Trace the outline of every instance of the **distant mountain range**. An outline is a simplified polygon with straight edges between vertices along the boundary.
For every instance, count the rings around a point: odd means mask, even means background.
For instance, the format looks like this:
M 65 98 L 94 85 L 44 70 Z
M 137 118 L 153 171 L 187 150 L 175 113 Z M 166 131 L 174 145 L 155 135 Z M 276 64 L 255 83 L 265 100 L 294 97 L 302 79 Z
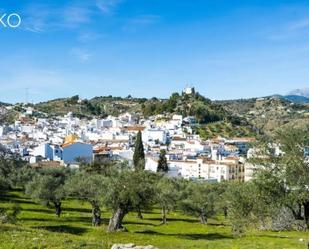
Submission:
M 296 89 L 292 91 L 285 96 L 283 97 L 286 99 L 291 101 L 295 103 L 309 103 L 309 88 L 306 88 L 302 89 Z
M 309 98 L 309 88 L 305 88 L 303 89 L 296 89 L 290 92 L 288 95 L 293 95 L 300 96 L 304 97 Z
M 290 92 L 286 95 L 274 95 L 272 96 L 280 98 L 285 99 L 294 103 L 302 104 L 307 103 L 309 103 L 309 88 L 306 88 L 302 89 L 296 89 Z
M 301 103 L 299 104 L 305 103 L 309 103 L 309 97 L 302 96 L 298 95 L 286 95 L 281 97 L 286 98 L 284 99 L 288 100 L 295 103 Z

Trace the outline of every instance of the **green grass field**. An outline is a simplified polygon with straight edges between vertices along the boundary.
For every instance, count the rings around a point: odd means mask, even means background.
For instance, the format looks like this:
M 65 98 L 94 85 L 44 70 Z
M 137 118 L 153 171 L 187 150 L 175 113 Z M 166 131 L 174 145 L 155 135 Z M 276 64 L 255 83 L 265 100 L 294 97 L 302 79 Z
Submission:
M 104 209 L 102 215 L 104 219 L 104 224 L 100 227 L 91 227 L 91 210 L 88 204 L 73 200 L 63 202 L 63 213 L 61 218 L 55 217 L 54 210 L 35 203 L 31 200 L 27 198 L 19 190 L 8 194 L 0 200 L 0 207 L 5 208 L 10 208 L 14 203 L 18 203 L 22 209 L 16 225 L 0 225 L 0 248 L 24 249 L 35 248 L 110 248 L 113 243 L 134 243 L 140 245 L 146 245 L 150 244 L 156 246 L 161 249 L 174 248 L 180 249 L 187 248 L 205 249 L 210 248 L 222 249 L 227 248 L 261 248 L 278 249 L 286 248 L 295 249 L 299 248 L 306 249 L 309 238 L 309 233 L 303 232 L 270 232 L 252 231 L 248 232 L 246 236 L 239 238 L 234 238 L 231 234 L 230 226 L 224 220 L 216 219 L 209 220 L 209 224 L 204 226 L 200 224 L 194 217 L 185 216 L 178 212 L 169 214 L 169 223 L 166 225 L 160 225 L 160 213 L 157 209 L 144 214 L 144 219 L 140 220 L 136 218 L 136 214 L 132 213 L 126 217 L 124 224 L 128 231 L 111 234 L 106 232 L 106 225 L 111 214 Z

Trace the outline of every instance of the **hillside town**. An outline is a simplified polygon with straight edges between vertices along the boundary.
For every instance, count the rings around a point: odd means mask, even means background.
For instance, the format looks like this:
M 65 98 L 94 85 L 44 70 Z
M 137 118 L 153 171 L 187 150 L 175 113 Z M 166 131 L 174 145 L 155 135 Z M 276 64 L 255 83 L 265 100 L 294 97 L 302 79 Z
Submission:
M 228 180 L 249 181 L 254 173 L 254 167 L 246 160 L 252 153 L 252 145 L 256 139 L 251 137 L 238 137 L 228 138 L 219 136 L 214 139 L 205 140 L 193 132 L 196 121 L 194 117 L 185 117 L 176 114 L 169 117 L 162 115 L 157 115 L 144 119 L 133 113 L 125 113 L 116 117 L 110 116 L 103 119 L 94 118 L 90 120 L 79 118 L 70 113 L 62 117 L 33 118 L 36 109 L 28 107 L 13 124 L 0 126 L 0 143 L 7 149 L 19 155 L 33 167 L 56 166 L 78 167 L 82 163 L 88 163 L 105 160 L 122 160 L 132 164 L 136 134 L 141 131 L 145 151 L 145 169 L 156 172 L 157 170 L 160 151 L 165 149 L 168 166 L 168 175 L 172 177 L 181 177 L 187 179 L 195 179 L 217 182 Z M 190 89 L 185 89 L 186 94 L 191 94 Z M 2 107 L 2 112 L 7 107 Z
M 0 65 L 0 249 L 246 249 L 309 249 L 309 52 L 308 45 L 309 23 L 309 1 L 291 0 L 280 1 L 182 0 L 131 1 L 127 0 L 22 0 L 0 1 L 1 60 Z

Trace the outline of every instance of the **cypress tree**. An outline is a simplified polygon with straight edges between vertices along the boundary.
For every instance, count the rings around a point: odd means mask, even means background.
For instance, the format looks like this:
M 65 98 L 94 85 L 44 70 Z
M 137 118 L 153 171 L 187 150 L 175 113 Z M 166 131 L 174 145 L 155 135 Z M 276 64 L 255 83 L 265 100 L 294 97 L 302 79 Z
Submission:
M 142 140 L 142 136 L 141 131 L 139 131 L 136 138 L 135 144 L 135 148 L 133 156 L 133 161 L 135 169 L 136 170 L 144 170 L 145 166 L 145 157 L 143 144 Z
M 166 157 L 166 152 L 165 150 L 161 150 L 160 153 L 159 159 L 158 163 L 157 172 L 162 172 L 167 173 L 168 171 L 168 165 Z

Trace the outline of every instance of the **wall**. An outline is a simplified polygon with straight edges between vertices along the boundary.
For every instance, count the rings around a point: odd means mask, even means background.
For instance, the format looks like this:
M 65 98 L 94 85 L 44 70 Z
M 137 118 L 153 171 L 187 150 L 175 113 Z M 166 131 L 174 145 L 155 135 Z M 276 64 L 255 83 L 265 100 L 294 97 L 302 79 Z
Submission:
M 65 164 L 68 164 L 77 163 L 76 160 L 78 158 L 82 158 L 88 162 L 92 162 L 93 158 L 93 146 L 90 144 L 86 144 L 78 142 L 71 145 L 69 145 L 63 148 L 62 158 Z

